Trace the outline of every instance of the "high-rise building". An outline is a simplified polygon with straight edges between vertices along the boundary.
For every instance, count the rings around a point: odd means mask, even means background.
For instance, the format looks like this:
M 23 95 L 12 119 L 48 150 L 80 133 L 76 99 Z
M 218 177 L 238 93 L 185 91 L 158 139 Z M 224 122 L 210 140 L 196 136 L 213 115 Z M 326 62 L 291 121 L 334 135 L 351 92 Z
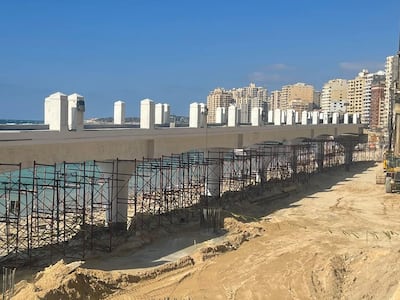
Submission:
M 380 118 L 385 108 L 385 74 L 374 74 L 371 85 L 371 93 L 370 110 L 369 127 L 372 129 L 379 129 L 381 122 Z
M 349 103 L 349 105 L 347 111 L 352 114 L 357 113 L 361 115 L 363 111 L 364 96 L 365 92 L 364 90 L 366 86 L 366 81 L 368 73 L 369 75 L 368 70 L 363 69 L 358 75 L 355 79 L 348 80 L 348 92 L 347 96 Z
M 386 76 L 385 83 L 385 102 L 384 109 L 381 113 L 380 120 L 380 125 L 382 128 L 387 130 L 391 123 L 389 118 L 394 115 L 391 113 L 393 109 L 395 83 L 399 75 L 400 62 L 399 61 L 398 56 L 390 56 L 386 58 L 385 71 Z
M 250 113 L 254 107 L 259 107 L 266 111 L 267 107 L 268 93 L 267 89 L 264 87 L 257 87 L 254 83 L 250 83 L 249 86 L 240 88 L 234 88 L 230 90 L 226 90 L 222 88 L 218 88 L 211 92 L 207 98 L 208 115 L 207 119 L 208 123 L 216 123 L 216 109 L 219 107 L 224 107 L 227 111 L 230 104 L 234 103 L 241 112 L 241 123 L 250 123 Z
M 281 108 L 280 97 L 281 99 L 281 91 L 277 90 L 273 91 L 272 90 L 270 97 L 269 95 L 268 106 L 268 110 L 274 111 L 276 109 Z
M 217 88 L 210 92 L 210 93 L 207 98 L 207 106 L 208 110 L 207 119 L 207 123 L 215 123 L 216 121 L 216 111 L 217 107 L 225 107 L 227 111 L 229 106 L 233 101 L 232 94 L 233 93 L 222 88 Z
M 323 89 L 322 87 L 320 106 L 323 112 L 333 113 L 332 108 L 337 106 L 331 103 L 344 103 L 344 100 L 348 101 L 347 100 L 348 85 L 347 80 L 343 79 L 333 79 L 324 84 Z
M 297 84 L 283 86 L 281 91 L 280 100 L 280 109 L 284 110 L 289 109 L 293 109 L 299 112 L 308 109 L 313 104 L 314 98 L 314 87 L 311 85 L 307 85 L 304 83 L 295 83 Z
M 235 88 L 229 91 L 233 94 L 232 95 L 233 99 L 239 109 L 241 109 L 241 123 L 250 123 L 250 116 L 251 112 L 254 107 L 260 107 L 265 111 L 267 110 L 268 92 L 265 87 L 257 87 L 254 83 L 250 83 L 248 87 L 239 88 Z

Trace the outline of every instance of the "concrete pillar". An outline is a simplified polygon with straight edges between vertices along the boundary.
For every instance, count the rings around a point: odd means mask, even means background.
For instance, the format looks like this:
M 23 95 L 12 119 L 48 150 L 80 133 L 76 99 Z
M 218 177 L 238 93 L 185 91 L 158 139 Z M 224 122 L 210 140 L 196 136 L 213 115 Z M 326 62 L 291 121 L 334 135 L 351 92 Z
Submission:
M 267 123 L 274 123 L 274 112 L 273 110 L 269 110 L 268 112 L 267 119 Z
M 44 111 L 44 123 L 49 126 L 49 130 L 62 131 L 68 131 L 68 99 L 67 95 L 57 92 L 45 98 Z
M 236 127 L 238 124 L 238 116 L 237 107 L 234 105 L 230 105 L 228 109 L 228 127 Z
M 226 124 L 226 108 L 224 107 L 217 107 L 216 110 L 216 123 L 221 124 Z
M 292 109 L 288 109 L 286 112 L 286 125 L 294 125 L 295 123 L 295 111 Z
M 246 103 L 242 103 L 238 108 L 238 113 L 240 117 L 239 119 L 238 119 L 240 123 L 251 123 L 251 109 L 249 113 L 249 105 Z M 249 117 L 250 114 L 250 119 Z M 240 114 L 239 112 L 240 110 Z
M 80 131 L 84 130 L 84 120 L 85 104 L 84 97 L 76 93 L 75 93 L 68 96 L 68 126 L 69 130 Z
M 163 120 L 164 124 L 169 124 L 170 122 L 170 105 L 166 103 L 164 103 L 163 106 Z
M 332 115 L 332 124 L 339 124 L 339 113 L 337 112 L 333 112 Z
M 150 99 L 145 99 L 141 101 L 140 110 L 140 128 L 150 129 L 154 129 L 155 121 L 155 106 L 154 102 Z
M 344 124 L 349 124 L 349 115 L 350 114 L 346 113 L 344 115 Z
M 358 124 L 359 122 L 359 114 L 358 113 L 354 113 L 352 117 L 352 123 L 354 124 Z
M 300 123 L 300 119 L 299 112 L 297 111 L 295 111 L 295 124 L 299 124 Z
M 286 124 L 287 115 L 286 114 L 286 110 L 281 110 L 281 124 Z
M 68 96 L 69 116 L 69 130 L 81 131 L 84 130 L 84 120 L 85 104 L 83 96 L 81 96 L 77 94 L 73 94 Z
M 328 124 L 329 122 L 329 116 L 327 112 L 323 112 L 322 115 L 323 124 Z
M 318 125 L 319 123 L 319 112 L 317 111 L 313 111 L 312 114 L 312 125 Z
M 302 111 L 301 118 L 301 125 L 308 125 L 308 112 L 306 111 Z
M 160 125 L 164 124 L 164 117 L 163 119 L 164 113 L 163 105 L 162 103 L 159 103 L 155 104 L 155 116 L 154 121 L 156 125 Z
M 200 126 L 200 122 L 201 114 L 200 107 L 199 103 L 195 102 L 190 104 L 189 119 L 189 127 L 192 128 L 199 128 Z
M 121 125 L 125 124 L 125 109 L 126 107 L 125 102 L 119 100 L 119 101 L 114 102 L 114 124 L 119 125 Z
M 219 198 L 221 190 L 220 189 L 220 178 L 223 161 L 220 157 L 220 152 L 216 151 L 209 151 L 206 153 L 207 169 L 207 176 L 205 184 L 205 191 L 207 196 L 215 198 Z
M 261 119 L 262 115 L 261 112 L 261 108 L 259 107 L 253 107 L 251 111 L 251 122 L 252 126 L 260 126 L 261 124 Z
M 281 125 L 281 110 L 279 109 L 275 109 L 274 112 L 273 117 L 274 115 L 274 125 Z
M 208 109 L 205 103 L 199 103 L 200 109 L 200 118 L 199 125 L 201 128 L 205 128 L 207 125 L 207 119 Z
M 108 210 L 106 214 L 106 222 L 111 228 L 119 230 L 126 230 L 127 228 L 128 205 L 129 191 L 129 181 L 135 171 L 136 167 L 135 161 L 124 161 L 115 160 L 107 162 L 96 162 L 97 165 L 104 174 L 109 180 L 109 189 Z

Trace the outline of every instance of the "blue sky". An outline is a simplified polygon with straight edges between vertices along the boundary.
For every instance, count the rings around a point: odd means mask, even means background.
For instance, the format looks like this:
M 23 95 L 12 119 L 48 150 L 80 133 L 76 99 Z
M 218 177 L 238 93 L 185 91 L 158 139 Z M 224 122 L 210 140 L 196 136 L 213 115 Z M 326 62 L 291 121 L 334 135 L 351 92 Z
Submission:
M 112 1 L 90 0 L 51 1 L 47 0 L 1 0 L 0 5 L 0 119 L 43 119 L 44 97 L 58 91 L 68 94 L 76 92 L 84 96 L 86 101 L 86 118 L 113 116 L 113 102 L 120 99 L 126 102 L 127 116 L 138 116 L 140 99 L 150 98 L 157 102 L 170 103 L 172 114 L 187 115 L 190 102 L 205 102 L 209 91 L 217 87 L 229 88 L 246 86 L 252 81 L 271 90 L 280 89 L 282 85 L 303 82 L 313 85 L 320 90 L 324 82 L 334 78 L 353 78 L 363 67 L 373 72 L 384 68 L 385 57 L 397 52 L 400 27 L 400 0 L 340 0 L 331 1 L 319 0 L 290 1 L 224 0 L 116 0 Z

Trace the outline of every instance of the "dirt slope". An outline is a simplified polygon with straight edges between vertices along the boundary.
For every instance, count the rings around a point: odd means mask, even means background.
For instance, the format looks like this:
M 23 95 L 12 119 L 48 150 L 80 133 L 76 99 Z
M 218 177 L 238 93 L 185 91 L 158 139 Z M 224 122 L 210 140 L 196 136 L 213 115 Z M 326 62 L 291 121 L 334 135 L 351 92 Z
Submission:
M 58 274 L 48 286 L 43 286 L 43 273 L 33 283 L 19 282 L 16 299 L 34 299 L 38 297 L 49 299 L 77 298 L 94 299 L 102 298 L 117 299 L 163 299 L 167 297 L 179 299 L 400 299 L 400 220 L 400 194 L 385 194 L 383 185 L 375 185 L 375 177 L 378 167 L 359 163 L 347 174 L 341 168 L 314 176 L 307 188 L 298 186 L 292 190 L 289 197 L 271 202 L 262 199 L 251 203 L 240 201 L 226 207 L 235 214 L 225 219 L 225 227 L 228 232 L 223 241 L 216 243 L 204 243 L 193 249 L 179 260 L 149 269 L 127 269 L 116 272 L 86 269 L 75 265 L 67 267 L 61 262 L 46 271 L 50 274 Z M 126 256 L 126 264 L 131 263 L 132 256 L 126 255 L 126 251 L 118 257 L 120 264 Z M 256 218 L 244 218 L 237 215 L 251 216 Z

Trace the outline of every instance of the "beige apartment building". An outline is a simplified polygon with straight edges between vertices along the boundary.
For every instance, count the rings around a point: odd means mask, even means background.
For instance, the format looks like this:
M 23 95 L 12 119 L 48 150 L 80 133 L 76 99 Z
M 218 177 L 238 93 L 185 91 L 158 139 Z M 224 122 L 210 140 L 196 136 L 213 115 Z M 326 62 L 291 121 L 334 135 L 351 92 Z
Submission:
M 268 104 L 268 110 L 273 110 L 281 108 L 281 101 L 280 103 L 281 95 L 281 91 L 277 90 L 273 90 L 275 91 L 272 91 L 269 97 Z
M 333 79 L 324 84 L 322 89 L 320 105 L 322 111 L 327 112 L 332 112 L 333 103 L 343 103 L 347 102 L 348 90 L 348 84 L 347 80 L 343 79 Z
M 227 109 L 229 106 L 233 101 L 232 92 L 226 90 L 222 88 L 217 88 L 210 92 L 210 93 L 207 98 L 207 109 L 208 107 L 207 123 L 215 123 L 216 121 L 216 109 L 219 107 L 224 107 Z
M 347 111 L 351 114 L 357 113 L 361 115 L 363 111 L 364 92 L 365 86 L 366 88 L 366 83 L 368 72 L 368 70 L 362 70 L 355 79 L 348 80 L 348 91 L 347 96 L 349 103 Z
M 312 85 L 308 85 L 304 83 L 295 83 L 297 84 L 283 86 L 281 92 L 280 97 L 280 101 L 281 109 L 294 109 L 297 111 L 307 110 L 310 105 L 314 102 L 314 88 Z

